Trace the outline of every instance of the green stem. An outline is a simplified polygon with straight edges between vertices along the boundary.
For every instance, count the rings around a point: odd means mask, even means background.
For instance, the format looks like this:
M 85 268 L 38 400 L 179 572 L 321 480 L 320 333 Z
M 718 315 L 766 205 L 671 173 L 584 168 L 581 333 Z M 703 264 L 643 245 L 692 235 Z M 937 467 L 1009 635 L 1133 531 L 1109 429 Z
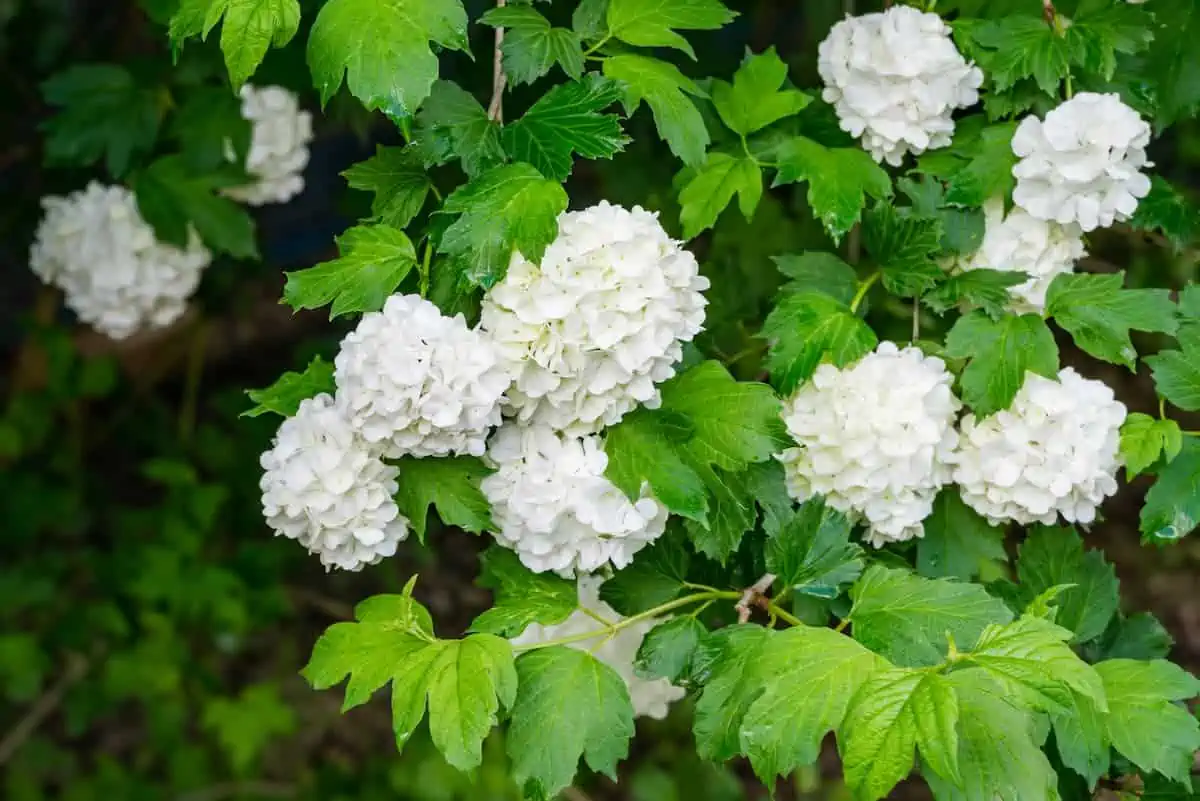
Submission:
M 769 613 L 783 620 L 792 626 L 797 627 L 806 625 L 800 619 L 785 610 L 774 602 L 768 602 L 767 609 Z
M 757 158 L 753 155 L 749 148 L 747 139 L 744 134 L 740 134 L 740 139 L 743 151 L 748 159 L 752 161 L 755 165 L 759 165 Z
M 876 272 L 859 282 L 855 296 L 851 299 L 850 308 L 852 312 L 856 311 L 869 290 L 881 277 L 880 272 Z
M 1165 398 L 1160 397 L 1158 400 L 1158 406 L 1160 419 L 1164 420 L 1168 418 L 1167 417 L 1165 411 Z
M 615 624 L 601 615 L 588 608 L 580 606 L 578 610 L 607 628 L 612 628 Z
M 1065 81 L 1065 89 L 1066 97 L 1068 100 L 1072 99 L 1074 95 L 1073 86 L 1073 81 L 1071 73 L 1068 71 Z
M 594 53 L 610 41 L 612 37 L 611 33 L 607 33 L 594 44 L 588 48 L 583 52 L 583 56 L 586 58 Z
M 426 240 L 424 252 L 421 265 L 419 269 L 419 293 L 422 298 L 427 298 L 430 284 L 430 267 L 432 251 L 432 241 Z
M 430 190 L 434 195 L 436 200 L 440 203 L 443 201 L 443 197 L 441 193 L 436 186 L 431 182 L 429 185 Z
M 839 623 L 835 628 L 835 632 L 843 632 L 850 623 L 850 618 L 848 617 L 839 622 Z

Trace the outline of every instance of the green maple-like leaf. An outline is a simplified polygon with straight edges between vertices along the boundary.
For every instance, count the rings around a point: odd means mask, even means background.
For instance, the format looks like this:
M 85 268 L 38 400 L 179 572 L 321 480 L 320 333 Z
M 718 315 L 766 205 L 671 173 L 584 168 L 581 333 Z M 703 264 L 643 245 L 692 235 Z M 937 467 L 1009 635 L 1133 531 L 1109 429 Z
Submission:
M 210 249 L 239 258 L 258 258 L 254 221 L 240 205 L 218 194 L 218 190 L 242 183 L 244 177 L 237 171 L 193 172 L 181 156 L 172 155 L 160 158 L 132 177 L 132 184 L 142 216 L 154 229 L 158 239 L 182 247 L 188 245 L 190 225 Z
M 233 88 L 238 88 L 254 74 L 271 46 L 282 47 L 288 44 L 298 31 L 301 14 L 299 0 L 183 0 L 170 22 L 169 33 L 173 49 L 178 53 L 186 39 L 197 35 L 206 39 L 219 20 L 222 24 L 220 44 Z
M 1072 690 L 1071 695 L 1073 704 L 1068 712 L 1053 716 L 1052 720 L 1054 728 L 1056 746 L 1063 764 L 1085 779 L 1089 788 L 1093 790 L 1100 777 L 1106 773 L 1110 766 L 1110 742 L 1105 723 L 1105 717 L 1090 699 Z
M 780 273 L 791 280 L 779 290 L 785 294 L 798 294 L 814 291 L 827 295 L 848 306 L 857 291 L 858 279 L 853 268 L 833 253 L 818 251 L 811 251 L 806 253 L 777 256 L 772 259 Z
M 974 269 L 948 278 L 922 297 L 922 301 L 940 314 L 964 304 L 969 308 L 977 308 L 996 320 L 1003 315 L 1011 300 L 1010 288 L 1026 281 L 1029 277 L 1024 273 L 982 269 Z
M 464 171 L 472 177 L 505 161 L 506 155 L 501 142 L 501 126 L 489 118 L 486 111 L 472 95 L 453 82 L 441 80 L 434 83 L 427 100 L 417 115 L 414 146 L 427 166 L 446 163 L 454 158 L 460 159 Z
M 855 695 L 872 674 L 890 666 L 886 661 L 848 637 L 830 629 L 799 626 L 768 639 L 755 656 L 755 673 L 767 679 L 760 694 L 748 707 L 739 727 L 739 745 L 749 757 L 757 775 L 766 782 L 817 761 L 824 736 L 840 727 Z
M 603 66 L 604 75 L 618 81 L 624 89 L 623 103 L 630 116 L 644 100 L 650 108 L 659 134 L 668 145 L 673 153 L 689 166 L 698 167 L 703 163 L 710 138 L 701 113 L 688 95 L 701 97 L 705 94 L 693 81 L 682 74 L 677 67 L 665 61 L 634 54 L 621 54 L 605 58 Z
M 286 372 L 272 385 L 263 389 L 246 391 L 249 399 L 257 405 L 241 414 L 245 417 L 257 417 L 267 413 L 275 413 L 285 417 L 290 417 L 298 411 L 301 401 L 315 396 L 321 393 L 333 393 L 335 389 L 333 364 L 317 356 L 309 364 L 303 372 Z
M 709 154 L 703 165 L 681 191 L 679 196 L 684 237 L 690 239 L 714 225 L 721 214 L 737 194 L 739 209 L 747 220 L 751 219 L 762 195 L 763 183 L 761 172 L 757 164 L 749 158 L 733 156 L 725 153 L 715 152 Z
M 1101 635 L 1117 610 L 1119 599 L 1117 578 L 1112 567 L 1099 550 L 1085 551 L 1082 540 L 1073 529 L 1038 526 L 1019 548 L 1018 571 L 1021 586 L 1027 597 L 1031 598 L 1055 586 L 1068 585 L 1055 599 L 1057 624 L 1074 632 L 1074 642 L 1086 642 Z
M 558 234 L 557 218 L 567 207 L 567 195 L 558 182 L 545 177 L 531 165 L 518 163 L 495 168 L 476 177 L 447 197 L 439 213 L 459 215 L 445 230 L 438 246 L 438 252 L 448 255 L 454 262 L 462 279 L 468 284 L 488 288 L 501 279 L 506 271 L 514 251 L 533 261 L 540 260 L 545 248 Z
M 608 429 L 605 438 L 605 451 L 609 458 L 606 476 L 631 497 L 639 497 L 643 481 L 649 481 L 657 497 L 672 513 L 707 523 L 708 503 L 707 488 L 702 478 L 685 460 L 677 450 L 692 434 L 689 420 L 643 409 L 625 416 L 619 424 Z
M 230 147 L 236 162 L 243 165 L 251 143 L 252 124 L 242 116 L 240 99 L 225 87 L 199 87 L 189 93 L 172 116 L 169 135 L 179 142 L 186 164 L 198 172 L 214 170 L 228 164 Z
M 493 606 L 477 617 L 471 624 L 471 631 L 510 637 L 516 636 L 531 624 L 555 625 L 564 622 L 578 607 L 578 591 L 576 583 L 550 573 L 534 573 L 524 566 L 513 551 L 494 545 L 481 556 L 482 570 L 479 584 L 494 591 Z
M 883 285 L 890 293 L 906 297 L 918 297 L 946 277 L 945 272 L 933 258 L 941 249 L 942 227 L 939 218 L 900 214 L 892 205 L 880 204 L 868 211 L 863 226 L 863 244 L 879 266 Z
M 827 295 L 810 291 L 786 295 L 766 318 L 761 333 L 769 342 L 767 365 L 773 383 L 783 395 L 790 394 L 813 374 L 824 360 L 840 367 L 851 364 L 873 350 L 878 343 L 877 336 L 864 320 L 843 303 Z
M 1111 274 L 1064 274 L 1056 277 L 1047 291 L 1046 314 L 1069 333 L 1080 348 L 1095 357 L 1134 369 L 1137 355 L 1129 336 L 1130 329 L 1173 334 L 1177 329 L 1176 305 L 1170 300 L 1169 290 L 1149 289 L 1124 289 L 1124 272 Z
M 560 182 L 565 181 L 571 172 L 574 153 L 589 159 L 610 158 L 628 142 L 615 115 L 598 113 L 619 100 L 621 94 L 618 84 L 593 72 L 579 81 L 562 84 L 551 89 L 518 119 L 503 128 L 501 137 L 505 149 L 515 161 L 524 161 L 536 167 L 546 176 Z
M 103 159 L 110 175 L 120 177 L 126 174 L 135 160 L 153 149 L 165 108 L 158 88 L 143 84 L 124 67 L 108 64 L 77 64 L 55 74 L 40 85 L 46 104 L 58 108 L 58 112 L 41 124 L 45 135 L 45 156 L 48 163 L 75 166 L 86 166 Z
M 315 309 L 330 304 L 330 319 L 346 314 L 378 311 L 416 264 L 416 252 L 405 232 L 390 226 L 378 224 L 351 228 L 336 240 L 341 254 L 339 258 L 302 270 L 288 273 L 283 295 L 284 301 L 295 309 Z
M 703 666 L 697 671 L 704 687 L 696 703 L 693 728 L 698 754 L 703 758 L 719 762 L 730 759 L 742 752 L 743 748 L 739 735 L 745 717 L 753 702 L 760 697 L 770 674 L 764 674 L 761 654 L 764 648 L 778 633 L 756 625 L 743 624 L 719 629 L 710 635 L 697 659 Z M 791 635 L 793 643 L 801 635 Z
M 994 526 L 964 503 L 956 489 L 951 488 L 941 492 L 935 501 L 932 514 L 924 522 L 924 536 L 917 543 L 917 570 L 921 575 L 932 578 L 956 578 L 968 581 L 976 579 L 984 566 L 1007 560 L 1003 542 L 1005 529 Z
M 678 529 L 669 527 L 667 532 L 649 547 L 639 552 L 631 565 L 620 570 L 601 585 L 600 597 L 621 615 L 632 616 L 673 600 L 685 589 L 691 558 Z
M 1151 177 L 1151 188 L 1149 194 L 1140 200 L 1135 213 L 1129 224 L 1135 229 L 1160 232 L 1170 244 L 1175 253 L 1181 253 L 1191 246 L 1200 231 L 1200 209 L 1164 179 L 1156 175 Z
M 531 83 L 548 72 L 557 63 L 570 78 L 577 80 L 581 77 L 584 67 L 584 58 L 579 34 L 571 30 L 553 27 L 543 15 L 529 6 L 511 5 L 491 9 L 478 19 L 480 23 L 505 28 L 505 34 L 501 49 L 503 69 L 515 83 Z
M 853 605 L 849 614 L 855 639 L 901 666 L 931 665 L 941 662 L 946 654 L 950 638 L 962 646 L 972 644 L 989 625 L 1010 621 L 1012 614 L 1003 602 L 989 595 L 982 586 L 945 579 L 926 579 L 903 569 L 890 569 L 877 564 L 872 566 L 850 590 Z
M 963 399 L 979 416 L 986 416 L 1008 407 L 1023 385 L 1028 371 L 1054 379 L 1059 369 L 1058 350 L 1053 335 L 1043 319 L 1036 315 L 1006 315 L 998 320 L 993 320 L 980 310 L 961 317 L 947 335 L 945 343 L 945 354 L 952 358 L 964 358 L 970 360 L 960 379 Z
M 1177 422 L 1169 419 L 1157 419 L 1141 413 L 1133 413 L 1128 415 L 1120 430 L 1120 452 L 1125 464 L 1127 478 L 1131 479 L 1152 466 L 1164 457 L 1166 462 L 1173 460 L 1183 448 L 1183 435 Z
M 1200 442 L 1194 437 L 1185 437 L 1182 448 L 1178 455 L 1160 470 L 1154 485 L 1148 491 L 1140 515 L 1140 528 L 1144 540 L 1155 540 L 1161 542 L 1173 542 L 1191 533 L 1200 521 Z
M 516 781 L 530 795 L 549 798 L 571 784 L 582 756 L 591 769 L 614 778 L 618 761 L 627 755 L 629 739 L 634 735 L 633 712 L 625 682 L 614 670 L 586 652 L 556 645 L 524 654 L 516 662 L 519 685 L 507 737 L 507 747 Z
M 1116 750 L 1144 771 L 1156 772 L 1185 785 L 1189 781 L 1194 754 L 1200 747 L 1200 722 L 1185 709 L 1171 702 L 1191 700 L 1200 694 L 1200 680 L 1181 668 L 1163 660 L 1145 662 L 1125 659 L 1115 659 L 1098 663 L 1095 669 L 1102 681 L 1108 702 L 1107 731 Z
M 706 627 L 694 617 L 682 616 L 661 623 L 647 633 L 637 651 L 634 668 L 644 679 L 663 678 L 675 683 L 689 674 L 694 653 L 707 633 Z
M 747 56 L 735 74 L 732 84 L 718 80 L 714 81 L 712 91 L 713 102 L 723 121 L 736 133 L 745 136 L 801 111 L 811 102 L 811 96 L 794 89 L 781 89 L 787 78 L 788 68 L 772 47 L 762 53 Z
M 772 186 L 803 181 L 808 181 L 808 203 L 833 240 L 837 242 L 859 221 L 868 196 L 878 200 L 890 198 L 893 192 L 888 174 L 860 148 L 828 148 L 806 137 L 791 137 L 776 147 L 778 170 Z
M 214 697 L 206 702 L 201 720 L 202 727 L 211 732 L 229 758 L 235 770 L 240 773 L 252 767 L 268 744 L 277 737 L 290 734 L 295 730 L 297 721 L 292 708 L 281 699 L 276 684 L 261 683 L 247 687 L 235 698 Z
M 839 740 L 848 785 L 857 800 L 872 801 L 886 797 L 893 787 L 912 771 L 915 752 L 918 748 L 925 766 L 949 782 L 959 782 L 958 698 L 953 684 L 939 674 L 916 670 L 893 669 L 879 672 L 869 678 L 857 692 L 842 724 Z
M 683 51 L 694 59 L 695 55 L 689 43 L 675 30 L 713 30 L 722 27 L 737 15 L 718 0 L 658 0 L 648 3 L 641 0 L 610 0 L 607 13 L 607 31 L 610 36 L 632 45 L 643 47 L 670 47 Z
M 864 563 L 862 547 L 850 542 L 851 524 L 843 514 L 827 507 L 819 500 L 810 500 L 793 513 L 767 541 L 765 554 L 767 570 L 775 574 L 780 585 L 798 593 L 824 599 L 836 598 L 843 586 L 855 581 L 862 574 Z
M 315 644 L 312 657 L 302 673 L 316 690 L 334 686 L 349 676 L 343 710 L 364 703 L 376 690 L 391 681 L 393 723 L 398 749 L 403 747 L 428 710 L 430 736 L 449 764 L 464 771 L 480 765 L 482 742 L 496 723 L 500 707 L 513 708 L 518 683 L 510 644 L 490 634 L 474 634 L 462 640 L 442 640 L 434 638 L 428 612 L 411 598 L 412 580 L 402 595 L 375 596 L 355 607 L 356 622 L 333 624 Z
M 1177 350 L 1165 350 L 1146 358 L 1145 362 L 1151 367 L 1156 389 L 1161 396 L 1178 408 L 1189 411 L 1200 411 L 1200 341 L 1193 341 L 1181 334 L 1181 348 Z M 1189 322 L 1187 326 L 1195 325 Z
M 467 16 L 459 0 L 329 0 L 319 11 L 310 32 L 307 49 L 308 64 L 323 104 L 333 97 L 345 80 L 351 93 L 369 110 L 377 109 L 394 118 L 411 116 L 426 98 L 438 76 L 438 59 L 431 49 L 431 42 L 448 49 L 468 51 L 466 32 Z
M 405 457 L 397 461 L 399 490 L 396 495 L 397 504 L 422 542 L 427 529 L 427 517 L 430 506 L 435 507 L 443 523 L 475 533 L 481 533 L 491 527 L 490 505 L 480 488 L 480 481 L 492 472 L 476 457 L 421 458 Z
M 1200 35 L 1200 10 L 1190 0 L 1166 0 L 1155 7 L 1154 43 L 1146 55 L 1146 71 L 1154 88 L 1154 107 L 1156 128 L 1160 131 L 1182 118 L 1193 114 L 1200 106 L 1200 70 L 1194 58 L 1195 43 Z
M 374 220 L 397 229 L 404 229 L 420 211 L 433 184 L 424 168 L 420 152 L 415 148 L 387 147 L 378 145 L 374 156 L 341 172 L 351 188 L 370 192 L 374 195 L 371 209 Z

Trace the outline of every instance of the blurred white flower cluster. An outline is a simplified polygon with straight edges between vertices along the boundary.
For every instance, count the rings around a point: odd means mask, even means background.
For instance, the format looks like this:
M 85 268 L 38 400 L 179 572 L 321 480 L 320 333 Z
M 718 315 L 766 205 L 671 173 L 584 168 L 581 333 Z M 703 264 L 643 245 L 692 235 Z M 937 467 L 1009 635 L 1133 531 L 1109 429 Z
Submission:
M 1055 523 L 1059 515 L 1069 522 L 1088 523 L 1094 521 L 1097 507 L 1117 490 L 1116 473 L 1120 465 L 1119 430 L 1126 417 L 1126 408 L 1114 398 L 1112 390 L 1101 382 L 1080 377 L 1072 368 L 1064 368 L 1055 380 L 1031 373 L 1009 408 L 980 421 L 969 413 L 962 422 L 962 440 L 954 476 L 965 502 L 995 524 L 1011 520 L 1022 524 Z
M 941 487 L 949 483 L 958 437 L 954 424 L 961 403 L 952 393 L 953 378 L 940 359 L 929 357 L 913 346 L 901 349 L 891 342 L 882 342 L 875 352 L 842 369 L 826 363 L 784 404 L 783 419 L 796 446 L 777 456 L 784 465 L 790 495 L 800 502 L 820 493 L 829 505 L 867 524 L 867 541 L 876 546 L 923 536 L 922 520 L 931 513 L 933 501 Z
M 493 436 L 486 458 L 497 471 L 483 480 L 482 489 L 492 506 L 496 541 L 515 551 L 525 566 L 536 572 L 552 571 L 567 577 L 590 572 L 609 564 L 618 569 L 630 564 L 634 555 L 664 532 L 668 511 L 645 490 L 635 503 L 604 476 L 608 461 L 598 437 L 561 434 L 544 425 L 528 426 L 508 422 Z
M 636 654 L 646 634 L 660 621 L 649 619 L 625 627 L 610 638 L 581 641 L 568 646 L 588 651 L 615 670 L 626 681 L 635 717 L 666 718 L 670 704 L 684 697 L 685 689 L 673 685 L 665 679 L 645 679 L 637 675 L 634 668 Z M 623 618 L 599 597 L 599 590 L 603 580 L 598 577 L 584 577 L 579 579 L 578 586 L 580 608 L 561 624 L 547 626 L 532 624 L 511 641 L 515 645 L 530 645 L 569 636 L 602 631 L 603 625 L 583 609 L 611 623 L 619 623 Z
M 81 320 L 112 339 L 123 339 L 143 329 L 168 326 L 182 315 L 204 269 L 211 263 L 211 255 L 192 230 L 186 250 L 158 241 L 151 226 L 142 218 L 132 192 L 122 186 L 105 186 L 92 181 L 86 188 L 64 197 L 45 197 L 42 202 L 44 212 L 30 256 L 31 269 L 44 281 L 63 290 L 66 303 Z
M 958 260 L 953 266 L 958 271 L 981 269 L 1023 272 L 1029 276 L 1028 280 L 1009 289 L 1011 311 L 1020 314 L 1033 312 L 1039 314 L 1044 310 L 1047 291 L 1055 276 L 1073 271 L 1077 260 L 1086 255 L 1081 230 L 1074 224 L 1064 225 L 1036 218 L 1018 207 L 1004 215 L 1004 198 L 994 198 L 985 205 L 986 230 L 983 240 L 978 250 L 970 256 Z
M 506 277 L 489 292 L 483 303 L 481 325 L 513 368 L 515 379 L 509 393 L 505 412 L 521 422 L 576 434 L 593 433 L 619 420 L 640 403 L 654 408 L 660 400 L 656 384 L 673 376 L 684 344 L 701 330 L 706 302 L 700 293 L 708 287 L 707 279 L 699 275 L 696 258 L 668 236 L 655 216 L 639 207 L 629 210 L 603 202 L 589 209 L 560 215 L 558 236 L 537 264 L 515 255 Z
M 257 87 L 245 85 L 241 88 L 242 116 L 252 124 L 251 141 L 245 164 L 246 171 L 256 180 L 250 184 L 224 190 L 224 194 L 240 202 L 255 206 L 289 201 L 304 190 L 303 170 L 309 162 L 309 144 L 313 138 L 312 115 L 300 108 L 298 97 L 290 91 L 279 86 Z
M 883 12 L 850 17 L 836 24 L 819 47 L 818 69 L 825 84 L 823 98 L 834 106 L 842 129 L 859 139 L 875 160 L 898 166 L 908 152 L 916 154 L 950 145 L 955 126 L 953 111 L 976 104 L 984 74 L 962 57 L 951 39 L 949 26 L 935 13 L 925 13 L 909 6 L 897 5 Z
M 500 402 L 512 379 L 490 339 L 468 326 L 461 314 L 449 319 L 434 304 L 415 295 L 392 295 L 381 311 L 365 314 L 355 330 L 345 337 L 335 361 L 339 401 L 344 403 L 352 425 L 368 443 L 384 445 L 385 456 L 442 456 L 452 454 L 483 455 L 487 433 L 501 421 Z
M 1150 189 L 1150 179 L 1140 170 L 1151 165 L 1144 151 L 1151 137 L 1151 127 L 1113 93 L 1105 94 L 1083 92 L 1048 112 L 1044 121 L 1032 115 L 1023 119 L 1012 140 L 1013 151 L 1021 159 L 1012 171 L 1018 182 L 1012 195 L 1015 203 L 1036 218 L 1063 224 L 1078 224 L 1085 232 L 1129 219 Z
M 302 401 L 297 414 L 281 423 L 272 448 L 260 457 L 264 473 L 260 484 L 264 514 L 268 525 L 277 533 L 299 541 L 326 566 L 355 571 L 395 553 L 398 543 L 408 536 L 408 521 L 401 515 L 393 497 L 397 489 L 397 468 L 385 464 L 377 451 L 363 443 L 331 396 L 323 394 Z

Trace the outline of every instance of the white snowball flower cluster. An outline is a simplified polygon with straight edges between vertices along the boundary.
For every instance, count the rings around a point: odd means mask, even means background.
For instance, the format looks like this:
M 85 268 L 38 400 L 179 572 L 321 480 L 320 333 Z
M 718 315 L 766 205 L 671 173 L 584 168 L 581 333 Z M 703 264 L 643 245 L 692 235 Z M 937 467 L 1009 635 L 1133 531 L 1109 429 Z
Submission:
M 969 257 L 959 260 L 954 267 L 963 271 L 978 269 L 1024 272 L 1030 276 L 1029 280 L 1010 288 L 1010 309 L 1019 314 L 1032 312 L 1040 313 L 1044 310 L 1047 290 L 1056 276 L 1073 271 L 1076 261 L 1086 255 L 1081 231 L 1076 224 L 1062 225 L 1036 218 L 1019 208 L 1014 208 L 1005 216 L 1003 198 L 995 198 L 984 205 L 986 221 L 985 235 L 978 251 Z
M 684 697 L 686 691 L 661 678 L 649 680 L 636 675 L 634 668 L 636 653 L 646 635 L 659 621 L 651 619 L 633 624 L 621 630 L 611 638 L 603 641 L 599 639 L 577 642 L 568 647 L 590 651 L 599 659 L 614 669 L 626 682 L 635 715 L 661 719 L 666 717 L 670 704 Z M 560 624 L 551 626 L 532 624 L 511 641 L 514 645 L 528 645 L 568 636 L 600 631 L 603 627 L 599 621 L 577 609 L 567 620 Z M 603 580 L 598 577 L 581 577 L 578 583 L 580 606 L 607 621 L 614 623 L 624 619 L 600 598 L 599 590 Z
M 224 190 L 229 197 L 254 206 L 286 202 L 302 192 L 304 187 L 303 171 L 309 161 L 309 144 L 313 137 L 311 113 L 301 110 L 297 95 L 284 88 L 273 86 L 259 88 L 246 85 L 241 88 L 242 116 L 252 123 L 252 138 L 245 165 L 247 172 L 257 180 L 253 183 Z
M 168 326 L 182 315 L 212 257 L 193 230 L 186 250 L 157 241 L 151 226 L 142 218 L 132 192 L 121 186 L 105 186 L 92 181 L 87 188 L 64 197 L 43 198 L 44 213 L 31 254 L 31 269 L 44 281 L 64 291 L 66 304 L 85 322 L 112 339 L 122 339 L 144 329 Z
M 1117 489 L 1116 473 L 1120 465 L 1119 429 L 1126 417 L 1126 408 L 1114 398 L 1112 390 L 1101 382 L 1080 377 L 1072 368 L 1064 368 L 1055 380 L 1031 373 L 1009 408 L 980 421 L 970 414 L 963 419 L 960 450 L 954 476 L 964 501 L 994 524 L 1007 522 L 1055 524 L 1059 514 L 1071 523 L 1092 523 L 1098 506 Z
M 535 572 L 554 571 L 566 577 L 591 572 L 609 564 L 618 569 L 630 563 L 636 553 L 664 533 L 667 509 L 646 492 L 634 503 L 603 475 L 608 461 L 597 436 L 574 437 L 558 433 L 547 427 L 510 423 L 499 429 L 489 446 L 486 458 L 498 471 L 482 480 L 482 491 L 491 504 L 497 542 L 516 551 L 523 564 Z
M 825 363 L 784 405 L 783 418 L 791 438 L 799 445 L 776 456 L 784 464 L 789 493 L 800 502 L 820 493 L 829 505 L 868 525 L 867 540 L 875 547 L 924 535 L 922 521 L 931 513 L 933 501 L 941 487 L 949 483 L 958 436 L 953 423 L 962 403 L 951 392 L 953 377 L 940 359 L 930 357 L 913 347 L 899 348 L 891 342 L 882 342 L 874 353 L 843 369 Z
M 617 421 L 640 403 L 654 407 L 660 398 L 655 384 L 672 376 L 684 342 L 690 341 L 701 329 L 706 301 L 700 293 L 709 287 L 693 255 L 670 239 L 654 215 L 636 206 L 632 211 L 603 202 L 586 210 L 560 215 L 558 236 L 537 265 L 515 255 L 505 279 L 491 289 L 483 303 L 481 327 L 495 341 L 516 374 L 505 411 L 521 422 L 548 426 L 574 434 L 593 433 Z
M 264 472 L 260 485 L 264 516 L 276 533 L 299 541 L 326 566 L 354 571 L 394 554 L 398 543 L 408 536 L 408 521 L 402 516 L 392 497 L 397 490 L 397 469 L 384 463 L 376 450 L 365 446 L 328 393 L 302 401 L 296 415 L 282 422 L 272 448 L 260 457 Z
M 1148 194 L 1151 183 L 1141 168 L 1152 166 L 1144 152 L 1151 136 L 1151 127 L 1113 93 L 1105 94 L 1083 92 L 1047 113 L 1044 121 L 1030 115 L 1021 122 L 1012 141 L 1013 152 L 1021 158 L 1012 171 L 1018 182 L 1013 193 L 1014 202 L 1034 217 L 1064 224 L 1077 223 L 1085 232 L 1131 218 L 1140 199 Z
M 909 6 L 897 5 L 883 12 L 850 17 L 836 24 L 820 45 L 818 67 L 825 86 L 822 97 L 834 106 L 842 129 L 861 140 L 864 148 L 876 159 L 898 167 L 907 152 L 916 154 L 950 145 L 955 126 L 953 111 L 976 104 L 983 79 L 982 71 L 964 59 L 950 38 L 950 29 L 937 14 L 923 12 Z
M 392 295 L 381 311 L 365 314 L 356 329 L 344 338 L 334 364 L 339 402 L 344 403 L 352 425 L 369 444 L 382 443 L 386 456 L 441 456 L 451 454 L 483 455 L 489 430 L 501 422 L 500 402 L 512 379 L 490 339 L 468 328 L 463 316 L 445 317 L 434 304 L 415 295 Z

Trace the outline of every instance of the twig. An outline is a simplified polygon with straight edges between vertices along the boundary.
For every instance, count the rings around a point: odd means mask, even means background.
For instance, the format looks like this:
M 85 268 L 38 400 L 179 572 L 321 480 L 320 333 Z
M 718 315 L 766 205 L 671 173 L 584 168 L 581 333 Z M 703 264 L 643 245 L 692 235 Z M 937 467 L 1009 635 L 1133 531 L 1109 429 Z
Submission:
M 504 39 L 504 26 L 497 26 L 495 31 L 492 96 L 488 109 L 488 118 L 496 122 L 503 123 L 503 95 L 506 85 L 506 77 L 503 70 L 502 57 L 502 46 Z M 496 0 L 497 7 L 502 9 L 506 4 L 506 0 Z
M 743 592 L 741 598 L 735 606 L 738 613 L 738 623 L 748 623 L 751 613 L 751 608 L 773 583 L 776 578 L 774 574 L 767 573 Z
M 354 610 L 352 606 L 309 590 L 294 586 L 287 589 L 295 602 L 307 604 L 323 612 L 336 619 L 345 620 L 354 620 Z
M 224 799 L 244 795 L 252 795 L 279 798 L 288 798 L 294 796 L 297 791 L 295 786 L 281 783 L 265 781 L 245 781 L 220 784 L 183 794 L 177 797 L 175 801 L 220 801 Z
M 37 699 L 28 712 L 6 735 L 0 743 L 0 765 L 5 764 L 49 716 L 57 709 L 70 687 L 82 679 L 90 667 L 89 661 L 81 656 L 72 653 L 68 658 L 68 664 L 63 674 L 55 684 Z

